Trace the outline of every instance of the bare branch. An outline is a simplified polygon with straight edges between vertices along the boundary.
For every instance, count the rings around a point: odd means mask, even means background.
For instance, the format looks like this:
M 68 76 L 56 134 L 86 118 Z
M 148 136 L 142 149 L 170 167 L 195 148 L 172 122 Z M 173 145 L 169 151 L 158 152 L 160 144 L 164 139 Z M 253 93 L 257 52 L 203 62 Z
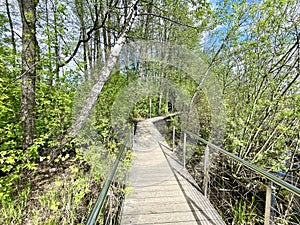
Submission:
M 267 72 L 272 73 L 277 70 L 281 70 L 281 68 L 286 64 L 284 64 L 281 66 L 277 68 L 276 68 L 282 61 L 283 63 L 288 60 L 285 60 L 288 55 L 292 53 L 293 56 L 294 52 L 291 52 L 297 47 L 298 43 L 298 38 L 297 39 L 297 40 L 293 46 L 281 57 L 279 61 L 277 61 L 275 65 Z M 299 33 L 298 37 L 299 36 L 300 35 Z
M 73 52 L 69 58 L 63 62 L 59 63 L 58 67 L 62 67 L 66 65 L 74 58 L 78 51 L 82 43 L 85 43 L 89 41 L 92 37 L 92 33 L 97 30 L 103 27 L 106 21 L 111 10 L 108 10 L 105 14 L 105 15 L 100 25 L 98 27 L 96 22 L 94 22 L 94 26 L 87 32 L 87 38 L 82 40 L 80 36 L 80 40 L 78 41 L 76 46 Z M 95 21 L 97 21 L 99 16 L 99 13 L 96 13 L 96 17 Z
M 85 122 L 97 101 L 98 97 L 101 92 L 104 85 L 109 78 L 112 71 L 116 63 L 120 53 L 122 47 L 126 39 L 126 35 L 131 28 L 133 22 L 135 18 L 137 8 L 136 6 L 139 0 L 136 0 L 132 6 L 129 14 L 125 21 L 128 21 L 124 24 L 123 29 L 119 37 L 114 46 L 111 50 L 107 61 L 104 67 L 102 68 L 94 85 L 91 89 L 83 104 L 76 117 L 74 122 L 67 132 L 59 137 L 60 145 L 52 150 L 50 162 L 58 155 L 59 151 L 63 148 L 76 136 L 83 126 Z
M 176 24 L 190 28 L 195 29 L 199 28 L 198 27 L 192 26 L 191 25 L 182 23 L 178 21 L 173 20 L 168 17 L 162 15 L 158 15 L 153 13 L 143 13 L 136 15 L 139 16 L 151 16 L 159 18 L 161 18 L 168 21 L 173 23 Z

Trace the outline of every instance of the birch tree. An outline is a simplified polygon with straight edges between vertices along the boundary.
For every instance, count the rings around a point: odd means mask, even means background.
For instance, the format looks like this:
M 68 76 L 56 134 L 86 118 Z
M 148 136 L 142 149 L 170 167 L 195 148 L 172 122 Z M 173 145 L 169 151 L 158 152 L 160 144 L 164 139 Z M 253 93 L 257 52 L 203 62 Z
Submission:
M 63 148 L 71 139 L 75 137 L 84 125 L 86 121 L 97 101 L 98 96 L 101 92 L 104 85 L 106 83 L 110 76 L 119 56 L 121 49 L 125 42 L 127 33 L 130 30 L 136 16 L 137 10 L 137 5 L 140 0 L 134 0 L 131 4 L 127 18 L 124 20 L 126 21 L 124 25 L 121 33 L 114 45 L 111 49 L 109 56 L 104 66 L 100 71 L 97 78 L 96 77 L 96 82 L 90 91 L 88 95 L 84 101 L 72 125 L 65 135 L 63 135 L 62 139 L 61 144 L 58 148 L 54 149 L 52 153 L 52 160 L 58 154 L 59 150 Z

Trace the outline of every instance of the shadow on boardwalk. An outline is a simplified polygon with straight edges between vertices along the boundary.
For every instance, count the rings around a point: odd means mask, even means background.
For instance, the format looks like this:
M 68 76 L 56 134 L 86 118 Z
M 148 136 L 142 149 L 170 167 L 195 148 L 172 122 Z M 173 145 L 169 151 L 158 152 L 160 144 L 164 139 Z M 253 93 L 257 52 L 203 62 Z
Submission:
M 130 194 L 126 196 L 124 206 L 122 220 L 121 224 L 125 225 L 130 224 L 177 224 L 188 225 L 197 224 L 225 225 L 218 213 L 213 207 L 207 198 L 205 198 L 200 189 L 189 173 L 182 166 L 176 157 L 170 150 L 170 148 L 153 123 L 164 117 L 160 117 L 138 122 L 133 150 L 135 157 L 133 161 L 131 171 L 128 176 L 128 181 L 132 190 Z

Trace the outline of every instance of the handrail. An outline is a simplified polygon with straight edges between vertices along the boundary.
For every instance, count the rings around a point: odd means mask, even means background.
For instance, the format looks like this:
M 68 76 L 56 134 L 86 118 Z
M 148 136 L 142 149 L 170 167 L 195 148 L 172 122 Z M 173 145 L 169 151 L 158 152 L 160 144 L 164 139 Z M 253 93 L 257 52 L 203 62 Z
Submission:
M 103 187 L 95 205 L 90 215 L 86 224 L 87 225 L 93 225 L 97 222 L 97 218 L 102 207 L 104 203 L 105 198 L 107 195 L 108 190 L 114 177 L 116 171 L 120 160 L 123 154 L 130 136 L 130 134 L 128 134 L 124 142 L 123 146 L 122 146 L 118 155 L 113 165 L 111 172 L 106 181 Z
M 288 190 L 294 194 L 300 197 L 300 189 L 293 185 L 283 180 L 278 178 L 272 174 L 245 160 L 211 143 L 202 138 L 197 135 L 186 130 L 182 130 L 190 136 L 206 144 L 216 150 L 235 160 L 239 162 L 248 168 L 252 170 L 266 178 L 280 186 Z

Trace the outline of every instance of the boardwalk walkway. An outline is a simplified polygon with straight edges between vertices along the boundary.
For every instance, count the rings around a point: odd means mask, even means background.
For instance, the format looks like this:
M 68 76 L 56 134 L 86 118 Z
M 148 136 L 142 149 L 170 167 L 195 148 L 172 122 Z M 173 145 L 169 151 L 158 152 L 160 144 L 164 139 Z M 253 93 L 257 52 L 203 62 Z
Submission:
M 217 212 L 206 198 L 201 194 L 200 190 L 195 182 L 189 174 L 177 160 L 175 156 L 170 150 L 169 146 L 152 122 L 163 118 L 153 118 L 138 123 L 134 146 L 134 157 L 132 168 L 128 178 L 132 191 L 125 199 L 122 221 L 122 225 L 145 224 L 170 224 L 189 225 L 200 224 L 225 225 Z

